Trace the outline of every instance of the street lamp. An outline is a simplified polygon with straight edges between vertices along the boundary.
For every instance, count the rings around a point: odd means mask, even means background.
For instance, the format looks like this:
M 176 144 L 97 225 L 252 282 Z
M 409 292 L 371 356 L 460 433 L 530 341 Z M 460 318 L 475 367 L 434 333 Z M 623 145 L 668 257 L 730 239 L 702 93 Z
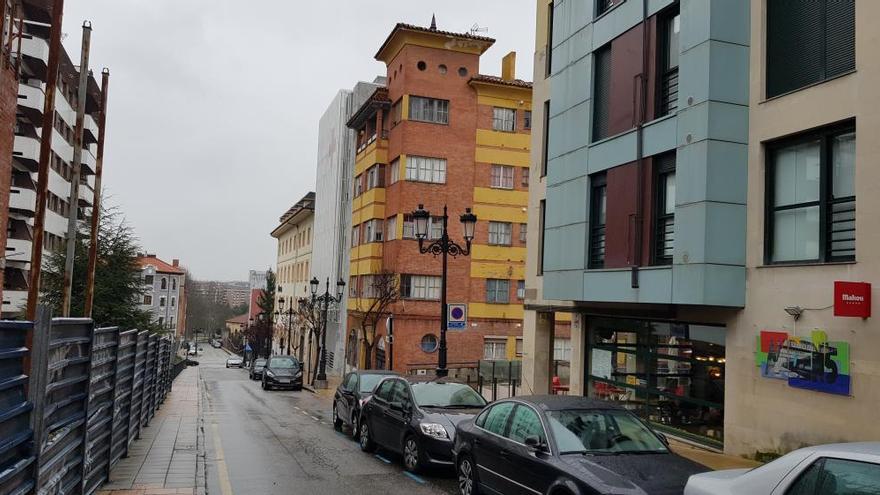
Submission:
M 423 205 L 419 204 L 418 209 L 412 212 L 415 230 L 415 235 L 419 244 L 419 250 L 421 254 L 431 253 L 435 257 L 442 254 L 441 299 L 440 303 L 441 311 L 440 339 L 438 351 L 438 366 L 436 372 L 437 377 L 443 377 L 448 375 L 447 362 L 447 347 L 446 334 L 448 322 L 447 317 L 447 285 L 448 255 L 453 257 L 470 255 L 471 242 L 474 238 L 477 216 L 471 212 L 471 208 L 466 208 L 465 213 L 460 216 L 466 247 L 463 248 L 450 239 L 447 228 L 448 224 L 447 206 L 444 204 L 442 220 L 442 232 L 440 238 L 425 247 L 424 242 L 428 237 L 429 221 L 431 217 L 430 212 L 424 209 Z
M 336 283 L 337 292 L 335 296 L 330 293 L 329 288 L 329 276 L 326 280 L 324 294 L 320 295 L 317 294 L 319 282 L 315 276 L 310 282 L 313 308 L 316 302 L 322 304 L 321 309 L 321 328 L 319 354 L 319 361 L 316 379 L 316 388 L 326 388 L 326 334 L 328 311 L 330 303 L 337 303 L 341 302 L 344 292 L 345 282 L 340 278 Z M 322 386 L 317 386 L 319 382 Z
M 293 297 L 289 298 L 291 303 L 286 311 L 284 310 L 285 302 L 284 297 L 280 297 L 278 303 L 280 309 L 276 311 L 276 317 L 286 316 L 287 320 L 287 339 L 286 354 L 291 355 L 291 329 L 294 312 L 294 308 Z M 282 287 L 278 286 L 278 292 L 282 294 Z
M 303 358 L 304 351 L 305 345 L 305 324 L 306 322 L 301 319 L 300 322 L 299 339 L 299 343 L 298 358 L 301 364 L 304 363 Z M 301 315 L 305 315 L 306 310 L 313 311 L 313 308 L 309 308 L 309 301 L 304 297 L 299 299 L 299 303 L 300 311 Z

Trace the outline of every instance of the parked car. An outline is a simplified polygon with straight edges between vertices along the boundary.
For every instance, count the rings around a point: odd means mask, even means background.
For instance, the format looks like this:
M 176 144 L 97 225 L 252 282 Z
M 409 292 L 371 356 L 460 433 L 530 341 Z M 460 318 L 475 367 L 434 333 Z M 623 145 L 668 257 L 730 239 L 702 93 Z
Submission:
M 241 357 L 237 356 L 230 356 L 226 361 L 226 368 L 233 368 L 231 367 L 242 368 L 243 366 L 243 361 Z
M 880 493 L 880 442 L 866 442 L 823 445 L 799 449 L 757 468 L 750 470 L 745 469 L 723 470 L 691 476 L 684 490 L 685 495 L 748 495 L 760 493 L 770 495 L 793 494 L 802 495 L 835 495 L 839 494 L 872 495 Z
M 217 348 L 221 348 L 222 345 L 220 340 L 215 339 L 215 340 L 212 341 L 212 347 Z
M 384 378 L 398 374 L 392 371 L 380 370 L 364 370 L 350 373 L 345 376 L 335 392 L 333 407 L 334 426 L 338 429 L 345 425 L 351 427 L 352 437 L 357 438 L 359 429 L 358 424 L 362 407 L 365 402 L 369 400 L 376 385 Z
M 473 417 L 487 404 L 486 400 L 470 386 L 441 378 L 427 379 L 413 376 L 384 378 L 376 387 L 371 399 L 363 405 L 359 428 L 359 442 L 362 450 L 368 452 L 373 451 L 377 445 L 402 454 L 405 468 L 410 471 L 416 471 L 425 466 L 453 466 L 452 448 L 458 424 Z
M 495 402 L 472 420 L 459 425 L 454 452 L 461 495 L 477 494 L 546 493 L 584 494 L 651 495 L 681 494 L 690 475 L 705 471 L 705 467 L 672 453 L 668 448 L 665 438 L 632 413 L 613 404 L 583 397 L 552 395 L 511 398 Z
M 303 385 L 303 373 L 301 364 L 295 357 L 282 355 L 280 356 L 273 356 L 269 358 L 264 367 L 262 375 L 262 389 L 267 390 L 274 388 L 289 388 L 293 390 L 301 390 Z
M 263 370 L 266 364 L 267 360 L 263 358 L 259 358 L 252 361 L 249 370 L 249 378 L 252 380 L 262 379 Z

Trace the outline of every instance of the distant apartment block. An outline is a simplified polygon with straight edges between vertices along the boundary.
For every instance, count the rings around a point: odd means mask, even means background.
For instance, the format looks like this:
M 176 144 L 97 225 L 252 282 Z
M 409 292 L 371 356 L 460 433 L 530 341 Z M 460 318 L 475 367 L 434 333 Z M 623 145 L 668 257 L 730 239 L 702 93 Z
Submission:
M 152 254 L 147 254 L 137 259 L 142 271 L 142 278 L 145 290 L 141 300 L 140 309 L 148 311 L 153 315 L 154 322 L 163 329 L 175 332 L 179 335 L 183 335 L 185 331 L 186 302 L 185 297 L 186 272 L 181 268 L 176 258 L 170 264 L 163 261 Z

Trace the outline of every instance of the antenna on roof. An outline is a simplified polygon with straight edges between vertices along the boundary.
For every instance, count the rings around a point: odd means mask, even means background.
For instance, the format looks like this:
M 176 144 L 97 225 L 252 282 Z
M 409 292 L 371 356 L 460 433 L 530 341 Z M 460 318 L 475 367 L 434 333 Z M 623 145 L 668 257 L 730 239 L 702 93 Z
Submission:
M 470 29 L 469 31 L 471 35 L 475 35 L 478 33 L 485 33 L 489 31 L 489 27 L 480 27 L 478 23 L 474 23 L 474 24 Z
M 432 14 L 432 18 L 430 28 L 432 31 L 436 31 L 437 29 L 436 18 L 435 14 Z

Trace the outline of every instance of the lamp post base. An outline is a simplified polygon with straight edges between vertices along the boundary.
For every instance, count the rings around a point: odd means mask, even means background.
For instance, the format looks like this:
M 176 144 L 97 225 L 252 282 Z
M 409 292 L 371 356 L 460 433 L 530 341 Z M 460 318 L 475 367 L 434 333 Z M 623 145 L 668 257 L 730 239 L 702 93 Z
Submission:
M 448 369 L 446 368 L 437 368 L 435 371 L 435 375 L 438 377 L 444 377 L 448 376 Z
M 326 378 L 317 378 L 315 379 L 313 387 L 316 389 L 328 389 L 328 382 Z

